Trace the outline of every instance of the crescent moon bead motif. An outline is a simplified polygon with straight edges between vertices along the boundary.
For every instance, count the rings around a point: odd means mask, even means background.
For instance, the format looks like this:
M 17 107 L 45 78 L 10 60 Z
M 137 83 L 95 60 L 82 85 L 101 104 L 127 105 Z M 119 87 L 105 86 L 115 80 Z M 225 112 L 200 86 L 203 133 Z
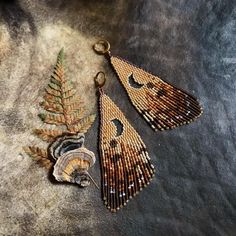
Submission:
M 116 135 L 115 136 L 117 137 L 121 135 L 122 135 L 122 134 L 124 130 L 124 126 L 121 121 L 116 118 L 117 119 L 113 119 L 112 121 L 113 123 L 116 127 Z
M 135 80 L 133 73 L 131 73 L 128 77 L 128 82 L 131 87 L 138 89 L 142 88 L 144 85 L 145 84 L 141 84 L 136 81 Z

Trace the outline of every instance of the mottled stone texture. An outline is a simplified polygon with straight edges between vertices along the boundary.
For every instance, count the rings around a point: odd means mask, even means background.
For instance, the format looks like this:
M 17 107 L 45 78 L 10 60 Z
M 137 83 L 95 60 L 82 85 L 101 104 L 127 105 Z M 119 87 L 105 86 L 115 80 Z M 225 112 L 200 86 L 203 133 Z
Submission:
M 0 5 L 0 149 L 1 156 L 0 161 L 1 174 L 0 187 L 0 235 L 165 235 L 211 235 L 236 235 L 236 143 L 236 98 L 235 94 L 236 32 L 236 2 L 232 0 L 104 0 L 97 1 L 92 0 L 1 0 Z M 31 133 L 33 127 L 43 126 L 37 115 L 44 88 L 47 83 L 59 50 L 64 45 L 67 63 L 67 76 L 74 81 L 90 112 L 96 111 L 96 100 L 93 77 L 98 70 L 105 70 L 109 78 L 106 87 L 106 91 L 122 110 L 143 138 L 158 172 L 151 185 L 125 208 L 116 214 L 112 214 L 104 207 L 100 197 L 100 192 L 93 186 L 83 190 L 74 185 L 57 184 L 49 178 L 46 171 L 38 166 L 22 152 L 22 146 L 40 142 Z M 105 37 L 111 42 L 113 53 L 125 58 L 153 73 L 199 97 L 204 109 L 204 115 L 192 124 L 169 131 L 154 133 L 127 100 L 127 96 L 110 67 L 103 57 L 95 55 L 91 48 L 92 44 L 100 37 Z M 97 153 L 97 137 L 98 120 L 86 136 L 86 146 Z M 99 162 L 97 162 L 91 173 L 98 182 L 100 178 Z

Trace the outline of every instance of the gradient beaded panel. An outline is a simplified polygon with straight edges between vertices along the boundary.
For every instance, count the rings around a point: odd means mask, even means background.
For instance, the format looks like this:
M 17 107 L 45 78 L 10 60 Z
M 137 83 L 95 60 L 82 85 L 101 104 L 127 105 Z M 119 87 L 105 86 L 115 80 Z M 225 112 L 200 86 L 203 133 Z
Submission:
M 202 109 L 196 98 L 185 92 L 165 82 L 158 77 L 151 74 L 117 57 L 111 55 L 110 61 L 116 72 L 120 80 L 127 92 L 132 103 L 138 111 L 152 127 L 155 131 L 172 129 L 181 125 L 187 124 L 194 120 L 202 114 Z
M 104 94 L 102 89 L 99 89 L 100 93 L 100 118 L 101 122 L 100 131 L 100 151 L 101 159 L 102 181 L 102 192 L 104 201 L 107 208 L 114 212 L 125 206 L 128 201 L 148 185 L 154 174 L 154 166 L 150 163 L 150 159 L 146 147 L 141 138 L 134 128 L 130 124 L 120 110 L 108 96 Z

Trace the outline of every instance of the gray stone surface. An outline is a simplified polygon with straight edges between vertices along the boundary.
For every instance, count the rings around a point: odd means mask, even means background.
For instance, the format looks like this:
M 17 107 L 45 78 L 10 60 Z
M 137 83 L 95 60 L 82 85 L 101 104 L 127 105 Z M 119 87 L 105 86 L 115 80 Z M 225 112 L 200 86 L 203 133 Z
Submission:
M 236 204 L 236 121 L 235 70 L 236 56 L 236 2 L 232 0 L 136 0 L 69 0 L 34 0 L 2 0 L 0 4 L 0 166 L 0 235 L 177 235 L 236 235 Z M 43 126 L 37 115 L 44 88 L 48 81 L 57 53 L 63 45 L 65 47 L 67 66 L 67 76 L 77 84 L 77 89 L 84 99 L 90 112 L 96 111 L 96 100 L 93 77 L 98 70 L 105 70 L 109 79 L 105 90 L 119 106 L 141 135 L 148 148 L 151 157 L 158 171 L 151 185 L 117 214 L 111 214 L 104 206 L 98 190 L 92 186 L 84 190 L 72 185 L 57 184 L 49 180 L 47 173 L 22 152 L 22 146 L 40 142 L 31 133 L 33 127 Z M 171 83 L 184 89 L 199 98 L 204 108 L 204 115 L 192 124 L 170 131 L 154 133 L 127 100 L 127 96 L 110 67 L 104 58 L 94 54 L 90 46 L 102 36 L 111 42 L 113 53 L 127 59 Z M 98 119 L 86 137 L 86 146 L 97 153 L 97 137 Z M 98 182 L 100 178 L 99 162 L 97 162 L 91 173 Z

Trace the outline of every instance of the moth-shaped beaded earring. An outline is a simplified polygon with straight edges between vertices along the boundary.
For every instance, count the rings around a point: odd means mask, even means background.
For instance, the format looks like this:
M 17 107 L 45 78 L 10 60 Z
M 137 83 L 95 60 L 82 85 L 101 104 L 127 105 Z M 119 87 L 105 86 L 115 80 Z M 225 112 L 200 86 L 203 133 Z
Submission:
M 84 117 L 85 110 L 82 104 L 80 97 L 76 96 L 76 92 L 71 81 L 65 79 L 64 62 L 63 48 L 59 53 L 56 65 L 47 88 L 41 107 L 47 112 L 40 114 L 41 119 L 47 124 L 51 124 L 63 127 L 60 129 L 35 129 L 34 133 L 39 136 L 42 140 L 50 143 L 47 150 L 34 146 L 29 146 L 24 148 L 25 152 L 39 163 L 49 169 L 53 166 L 53 175 L 57 181 L 75 183 L 82 187 L 87 187 L 90 183 L 90 179 L 97 186 L 88 172 L 89 168 L 95 163 L 95 154 L 84 147 L 84 135 L 93 123 L 95 118 L 95 115 Z
M 95 51 L 99 54 L 105 55 L 115 70 L 122 84 L 126 90 L 132 103 L 139 113 L 141 114 L 154 130 L 165 130 L 172 129 L 181 125 L 187 124 L 194 120 L 202 114 L 202 109 L 196 98 L 180 89 L 177 88 L 162 80 L 158 77 L 151 74 L 143 70 L 116 56 L 111 55 L 109 42 L 105 40 L 100 40 L 93 47 Z
M 99 94 L 100 127 L 99 147 L 101 160 L 102 190 L 103 199 L 107 208 L 114 212 L 126 205 L 126 203 L 140 191 L 148 185 L 154 174 L 154 166 L 150 163 L 150 159 L 146 147 L 138 133 L 131 125 L 120 110 L 115 104 L 104 92 L 102 87 L 105 83 L 106 78 L 104 72 L 99 72 L 95 78 L 95 83 L 98 88 Z

